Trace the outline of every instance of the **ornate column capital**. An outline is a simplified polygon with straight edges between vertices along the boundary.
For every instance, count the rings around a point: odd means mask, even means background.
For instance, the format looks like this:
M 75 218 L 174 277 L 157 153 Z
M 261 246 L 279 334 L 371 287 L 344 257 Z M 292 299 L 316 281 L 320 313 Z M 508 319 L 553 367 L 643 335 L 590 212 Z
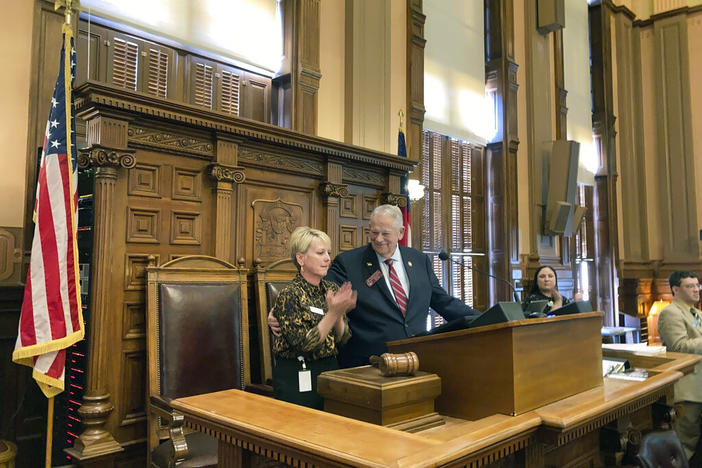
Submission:
M 407 206 L 407 198 L 405 195 L 387 192 L 381 194 L 381 204 L 388 204 L 395 205 L 402 208 Z
M 322 182 L 319 186 L 321 193 L 328 198 L 334 197 L 335 198 L 342 198 L 349 196 L 348 184 L 338 184 L 330 182 Z
M 133 168 L 136 164 L 136 159 L 134 155 L 135 150 L 124 149 L 120 150 L 104 147 L 98 145 L 94 145 L 86 149 L 80 150 L 77 160 L 79 168 L 98 167 L 102 167 L 123 168 L 128 169 Z
M 228 182 L 240 184 L 244 182 L 246 178 L 244 168 L 239 166 L 231 166 L 223 164 L 211 164 L 208 168 L 208 173 L 210 177 L 218 182 Z

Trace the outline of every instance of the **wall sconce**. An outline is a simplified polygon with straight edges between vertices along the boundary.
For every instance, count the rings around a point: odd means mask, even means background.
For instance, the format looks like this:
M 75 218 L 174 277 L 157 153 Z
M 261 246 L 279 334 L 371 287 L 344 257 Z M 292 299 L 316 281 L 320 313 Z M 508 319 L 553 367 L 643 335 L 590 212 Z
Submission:
M 416 201 L 421 199 L 424 197 L 424 193 L 425 187 L 418 182 L 420 181 L 413 179 L 408 179 L 408 189 L 410 201 Z
M 661 311 L 671 303 L 669 301 L 659 300 L 654 302 L 649 310 L 647 317 L 648 335 L 648 344 L 651 346 L 657 346 L 662 344 L 658 333 L 658 319 Z

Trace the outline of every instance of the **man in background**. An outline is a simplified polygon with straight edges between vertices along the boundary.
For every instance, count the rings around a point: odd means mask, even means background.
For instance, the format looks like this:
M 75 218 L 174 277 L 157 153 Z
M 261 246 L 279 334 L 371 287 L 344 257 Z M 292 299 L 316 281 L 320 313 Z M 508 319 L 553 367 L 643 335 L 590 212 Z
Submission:
M 702 354 L 702 312 L 696 308 L 700 298 L 700 286 L 698 276 L 693 271 L 676 271 L 669 276 L 669 282 L 674 298 L 673 302 L 660 313 L 658 324 L 659 334 L 663 343 L 669 351 L 693 354 Z M 685 376 L 676 382 L 674 390 L 675 403 L 683 409 L 675 421 L 674 426 L 692 466 L 700 466 L 699 459 L 702 453 L 695 454 L 700 437 L 700 426 L 702 422 L 702 361 L 697 364 L 693 373 Z

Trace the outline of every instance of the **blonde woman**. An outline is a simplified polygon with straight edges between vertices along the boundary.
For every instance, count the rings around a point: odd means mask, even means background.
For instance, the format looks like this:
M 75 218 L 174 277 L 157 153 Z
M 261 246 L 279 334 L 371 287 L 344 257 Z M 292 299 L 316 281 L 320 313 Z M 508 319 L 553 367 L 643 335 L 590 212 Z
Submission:
M 273 372 L 273 383 L 275 398 L 317 409 L 323 409 L 323 401 L 316 391 L 316 378 L 322 372 L 339 368 L 337 362 L 338 346 L 345 343 L 351 336 L 346 315 L 356 305 L 356 293 L 348 282 L 340 287 L 324 279 L 331 263 L 330 250 L 330 239 L 326 233 L 303 225 L 294 230 L 290 237 L 289 244 L 290 255 L 299 272 L 297 276 L 278 295 L 272 314 L 280 324 L 281 332 L 274 340 L 273 351 L 276 358 L 276 365 Z

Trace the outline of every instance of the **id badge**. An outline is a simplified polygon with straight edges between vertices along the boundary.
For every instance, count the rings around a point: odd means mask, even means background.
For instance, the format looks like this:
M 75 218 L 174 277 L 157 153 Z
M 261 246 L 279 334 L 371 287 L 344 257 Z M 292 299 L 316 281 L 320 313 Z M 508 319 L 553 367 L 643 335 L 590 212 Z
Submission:
M 312 391 L 312 387 L 311 372 L 310 370 L 302 370 L 298 372 L 299 392 L 308 392 Z

